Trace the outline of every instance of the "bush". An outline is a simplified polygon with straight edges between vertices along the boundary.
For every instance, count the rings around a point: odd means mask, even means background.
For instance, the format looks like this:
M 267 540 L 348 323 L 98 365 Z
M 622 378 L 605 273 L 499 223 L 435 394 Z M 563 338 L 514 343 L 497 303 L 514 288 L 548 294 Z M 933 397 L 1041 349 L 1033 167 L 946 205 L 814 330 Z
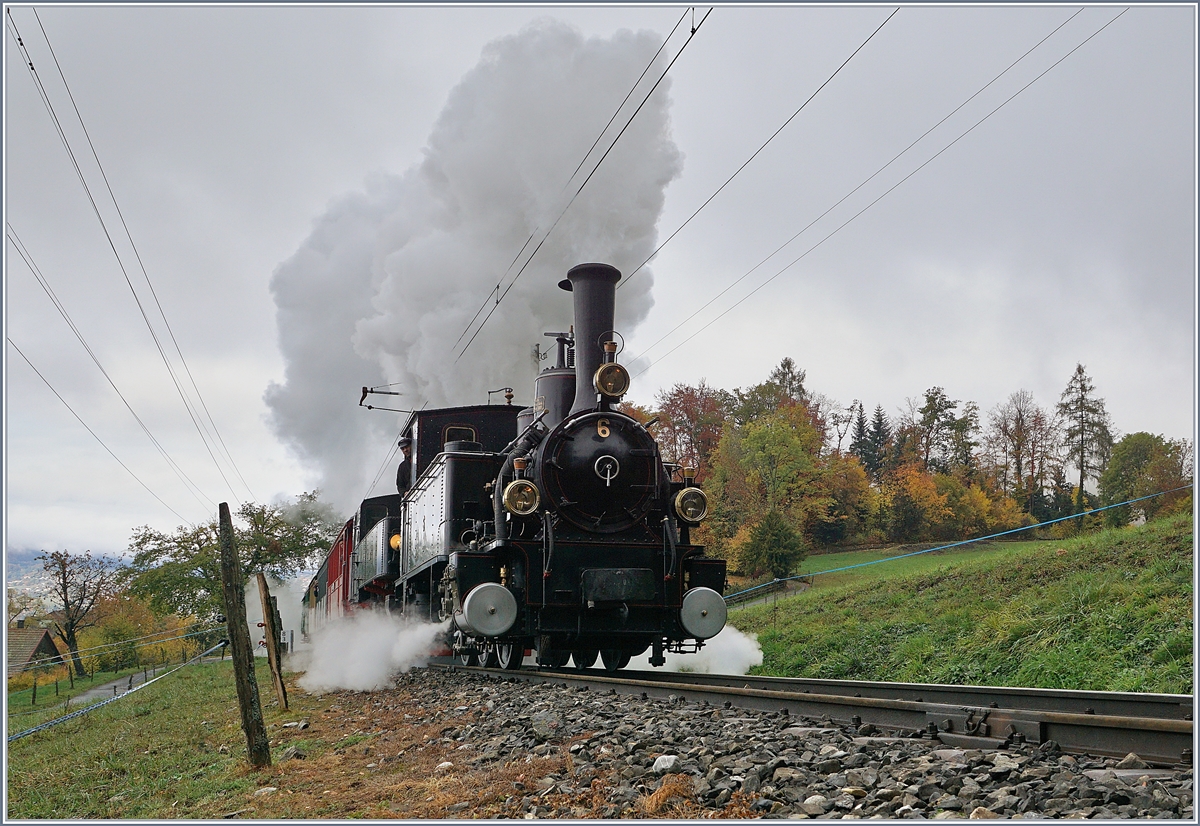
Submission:
M 787 577 L 808 553 L 803 539 L 779 512 L 771 509 L 750 532 L 749 540 L 743 546 L 741 556 L 742 564 L 752 573 L 770 572 L 776 578 Z

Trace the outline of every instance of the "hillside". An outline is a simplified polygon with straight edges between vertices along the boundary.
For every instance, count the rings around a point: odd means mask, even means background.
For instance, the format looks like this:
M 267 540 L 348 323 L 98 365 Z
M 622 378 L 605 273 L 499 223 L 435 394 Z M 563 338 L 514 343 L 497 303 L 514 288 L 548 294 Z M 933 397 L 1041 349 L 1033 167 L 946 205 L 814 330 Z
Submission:
M 757 633 L 765 656 L 758 672 L 770 675 L 1192 694 L 1193 688 L 1193 528 L 1191 514 L 1179 514 L 1138 527 L 1115 529 L 1068 540 L 993 546 L 989 553 L 968 558 L 948 556 L 921 572 L 886 576 L 888 564 L 862 569 L 872 574 L 854 578 L 845 575 L 832 584 L 819 578 L 812 589 L 776 603 L 731 611 L 730 622 L 742 631 Z

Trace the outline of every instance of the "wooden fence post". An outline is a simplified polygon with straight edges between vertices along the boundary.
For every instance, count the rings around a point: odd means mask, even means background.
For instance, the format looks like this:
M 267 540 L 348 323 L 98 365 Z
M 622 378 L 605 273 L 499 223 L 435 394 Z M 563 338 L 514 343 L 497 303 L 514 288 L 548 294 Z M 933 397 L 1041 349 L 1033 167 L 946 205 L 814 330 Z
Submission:
M 254 670 L 253 652 L 246 620 L 244 588 L 241 577 L 240 566 L 233 544 L 233 529 L 228 503 L 219 503 L 220 551 L 222 581 L 225 613 L 243 729 L 246 736 L 249 762 L 256 767 L 269 766 L 271 762 L 269 741 L 265 729 Z
M 275 619 L 274 598 L 270 595 L 266 578 L 264 574 L 260 572 L 256 575 L 263 615 L 263 625 L 269 664 L 280 709 L 288 710 L 288 705 L 286 691 L 282 678 L 279 651 L 278 631 Z

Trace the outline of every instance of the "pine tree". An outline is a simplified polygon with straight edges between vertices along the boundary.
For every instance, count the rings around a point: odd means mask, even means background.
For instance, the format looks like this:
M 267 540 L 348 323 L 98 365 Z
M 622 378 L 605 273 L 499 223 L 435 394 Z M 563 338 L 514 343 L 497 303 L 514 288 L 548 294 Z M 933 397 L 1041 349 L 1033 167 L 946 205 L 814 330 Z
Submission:
M 883 473 L 889 445 L 893 437 L 892 427 L 881 405 L 877 405 L 872 416 L 869 434 L 870 458 L 863 464 L 874 481 L 879 482 Z
M 863 467 L 869 471 L 868 458 L 873 455 L 871 449 L 870 435 L 864 409 L 860 402 L 857 409 L 849 452 L 854 456 L 858 458 Z
M 1082 510 L 1084 483 L 1089 478 L 1098 478 L 1105 467 L 1113 445 L 1110 417 L 1106 410 L 1104 400 L 1095 395 L 1095 387 L 1082 364 L 1078 364 L 1057 406 L 1057 411 L 1065 423 L 1064 438 L 1067 455 L 1078 470 L 1077 511 Z

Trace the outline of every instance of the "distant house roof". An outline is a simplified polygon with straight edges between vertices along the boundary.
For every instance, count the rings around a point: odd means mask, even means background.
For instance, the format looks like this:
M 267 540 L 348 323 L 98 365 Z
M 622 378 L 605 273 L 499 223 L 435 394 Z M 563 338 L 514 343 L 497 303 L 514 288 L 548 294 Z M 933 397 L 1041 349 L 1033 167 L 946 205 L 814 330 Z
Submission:
M 43 658 L 55 658 L 61 663 L 61 655 L 48 630 L 43 628 L 7 628 L 7 672 L 10 676 L 47 661 Z

